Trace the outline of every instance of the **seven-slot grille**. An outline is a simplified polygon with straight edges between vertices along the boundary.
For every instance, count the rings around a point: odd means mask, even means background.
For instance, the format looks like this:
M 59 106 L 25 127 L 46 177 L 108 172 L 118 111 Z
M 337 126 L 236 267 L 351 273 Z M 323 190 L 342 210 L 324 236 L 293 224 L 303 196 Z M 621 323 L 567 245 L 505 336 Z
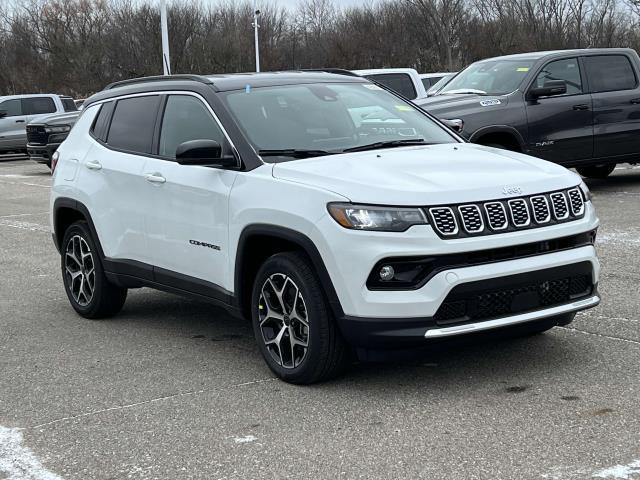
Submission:
M 447 238 L 475 235 L 485 235 L 554 224 L 574 220 L 583 216 L 585 212 L 585 200 L 578 186 L 568 190 L 517 198 L 459 205 L 441 206 L 427 208 L 434 230 L 441 236 Z

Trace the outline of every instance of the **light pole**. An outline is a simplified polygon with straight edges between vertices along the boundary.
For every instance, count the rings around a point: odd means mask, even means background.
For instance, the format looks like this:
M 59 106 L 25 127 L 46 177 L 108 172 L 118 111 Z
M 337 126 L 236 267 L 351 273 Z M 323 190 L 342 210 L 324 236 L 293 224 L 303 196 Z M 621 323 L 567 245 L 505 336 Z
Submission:
M 161 16 L 161 23 L 162 45 L 163 70 L 164 75 L 171 75 L 170 57 L 169 44 L 168 27 L 167 20 L 167 13 L 166 0 L 160 0 Z
M 256 72 L 260 72 L 260 62 L 259 47 L 259 43 L 258 28 L 259 30 L 258 17 L 261 12 L 257 8 L 257 2 L 258 1 L 254 0 L 254 19 L 253 23 L 254 31 L 255 55 L 255 64 Z

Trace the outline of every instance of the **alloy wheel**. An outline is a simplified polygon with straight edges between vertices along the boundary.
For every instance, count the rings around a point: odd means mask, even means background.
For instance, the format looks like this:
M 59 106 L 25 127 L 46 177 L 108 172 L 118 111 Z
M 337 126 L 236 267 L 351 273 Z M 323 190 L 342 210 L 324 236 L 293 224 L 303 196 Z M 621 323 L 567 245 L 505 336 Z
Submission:
M 258 304 L 258 314 L 259 326 L 265 346 L 275 362 L 283 368 L 291 369 L 300 365 L 306 357 L 309 345 L 309 328 L 306 304 L 298 286 L 288 275 L 277 273 L 268 277 L 262 286 Z
M 85 239 L 78 235 L 74 235 L 67 244 L 65 252 L 65 274 L 69 290 L 75 302 L 82 307 L 87 306 L 91 301 L 93 297 L 95 285 L 95 265 L 93 255 Z

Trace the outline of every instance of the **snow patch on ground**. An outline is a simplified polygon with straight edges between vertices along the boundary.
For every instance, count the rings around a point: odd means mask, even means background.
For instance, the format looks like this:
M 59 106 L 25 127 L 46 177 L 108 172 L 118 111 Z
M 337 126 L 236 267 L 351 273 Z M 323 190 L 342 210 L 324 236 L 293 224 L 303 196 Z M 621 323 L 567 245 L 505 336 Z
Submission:
M 23 435 L 19 429 L 0 426 L 0 478 L 8 480 L 63 480 L 61 477 L 45 469 L 32 451 L 23 445 Z
M 597 478 L 621 480 L 630 480 L 634 478 L 640 478 L 640 460 L 636 460 L 626 465 L 617 465 L 594 473 L 592 478 Z
M 249 443 L 257 440 L 257 437 L 256 437 L 252 435 L 248 435 L 243 437 L 238 437 L 234 438 L 235 443 Z

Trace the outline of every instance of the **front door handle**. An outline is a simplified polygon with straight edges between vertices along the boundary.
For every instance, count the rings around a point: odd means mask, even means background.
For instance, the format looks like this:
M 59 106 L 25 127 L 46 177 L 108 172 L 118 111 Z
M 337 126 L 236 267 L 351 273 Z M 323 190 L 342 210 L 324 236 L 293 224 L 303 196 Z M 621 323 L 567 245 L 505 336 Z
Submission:
M 25 120 L 16 120 L 15 123 L 25 123 Z
M 158 173 L 154 173 L 152 174 L 147 174 L 146 173 L 145 178 L 148 182 L 156 184 L 164 184 L 166 181 L 165 177 Z
M 635 99 L 631 99 L 630 102 L 632 104 L 640 104 L 640 98 L 633 98 Z
M 90 169 L 91 170 L 100 170 L 103 168 L 102 167 L 101 163 L 95 160 L 90 160 L 92 161 L 89 161 L 85 164 L 86 168 Z
M 580 105 L 574 105 L 572 109 L 578 111 L 589 110 L 589 105 L 585 104 L 578 104 Z

